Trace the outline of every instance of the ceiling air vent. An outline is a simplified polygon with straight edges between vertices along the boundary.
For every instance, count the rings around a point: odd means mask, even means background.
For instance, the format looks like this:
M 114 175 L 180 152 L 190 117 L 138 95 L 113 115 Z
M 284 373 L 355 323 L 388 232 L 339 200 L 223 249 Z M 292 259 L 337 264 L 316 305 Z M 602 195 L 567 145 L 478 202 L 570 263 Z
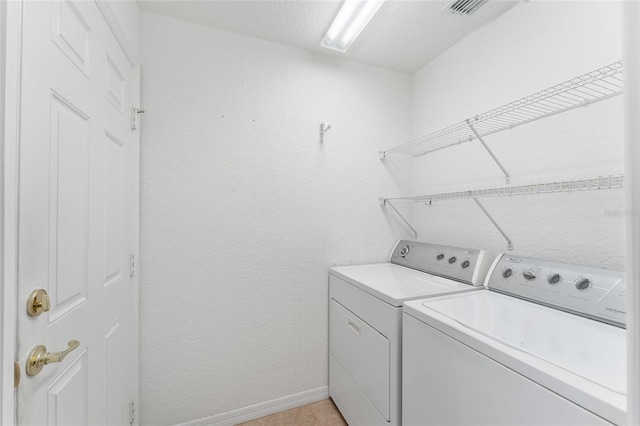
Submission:
M 480 7 L 488 1 L 486 0 L 454 0 L 447 8 L 448 11 L 453 14 L 465 15 L 469 15 L 474 12 Z

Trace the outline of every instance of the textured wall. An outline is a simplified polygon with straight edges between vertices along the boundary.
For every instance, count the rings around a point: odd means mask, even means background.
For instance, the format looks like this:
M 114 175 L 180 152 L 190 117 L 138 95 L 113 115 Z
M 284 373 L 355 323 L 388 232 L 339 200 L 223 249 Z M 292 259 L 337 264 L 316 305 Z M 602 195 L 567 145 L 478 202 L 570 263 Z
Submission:
M 6 33 L 6 3 L 1 1 L 0 8 L 0 99 L 0 130 L 0 146 L 4 147 L 4 138 L 5 128 L 4 123 L 5 115 L 4 111 L 5 101 L 5 64 L 6 58 L 5 41 Z M 0 353 L 4 355 L 4 349 L 3 345 L 4 341 L 4 308 L 3 313 L 0 317 Z M 0 397 L 4 399 L 2 390 L 4 389 L 4 378 L 8 376 L 4 375 L 9 369 L 4 365 L 0 371 Z M 4 225 L 4 195 L 0 199 L 0 210 L 2 212 L 2 222 Z M 1 237 L 0 249 L 4 254 L 4 233 L 0 232 Z M 0 404 L 0 422 L 4 421 L 3 412 L 3 404 Z M 0 285 L 0 293 L 5 294 L 4 279 Z M 4 165 L 4 148 L 0 156 L 0 160 Z M 3 171 L 1 184 L 4 188 L 4 173 Z M 4 267 L 2 273 L 4 278 Z
M 395 141 L 406 139 L 410 133 L 411 77 L 147 13 L 141 13 L 142 103 L 146 110 L 142 130 L 141 295 L 141 417 L 143 425 L 173 424 L 216 414 L 327 385 L 327 269 L 330 265 L 384 261 L 396 238 L 408 236 L 394 218 L 387 215 L 376 198 L 383 194 L 401 194 L 409 182 L 408 168 L 397 162 L 381 162 L 376 150 Z M 333 127 L 321 145 L 318 133 L 319 121 L 330 121 Z
M 526 2 L 467 37 L 414 76 L 410 77 L 143 12 L 140 23 L 144 116 L 142 132 L 141 315 L 141 412 L 143 424 L 170 424 L 205 417 L 327 385 L 327 295 L 326 270 L 329 265 L 383 261 L 395 239 L 410 236 L 397 218 L 378 205 L 377 196 L 500 186 L 504 183 L 500 170 L 475 142 L 415 159 L 413 168 L 402 158 L 380 160 L 376 150 L 450 124 L 620 59 L 620 10 L 617 2 Z M 487 199 L 483 201 L 514 241 L 515 253 L 620 268 L 624 260 L 624 220 L 605 213 L 624 209 L 623 191 L 610 191 Z M 513 176 L 513 184 L 623 172 L 621 99 L 612 99 L 486 138 Z M 409 209 L 422 240 L 503 251 L 506 243 L 472 201 L 460 200 Z M 319 143 L 318 121 L 333 123 L 323 145 Z
M 523 2 L 490 24 L 470 35 L 414 75 L 413 134 L 418 136 L 486 111 L 621 59 L 620 3 L 616 2 Z M 483 202 L 514 242 L 514 254 L 560 259 L 569 262 L 616 268 L 624 268 L 624 217 L 607 215 L 607 210 L 623 212 L 624 206 L 624 190 L 525 196 L 509 198 L 484 198 Z M 487 137 L 486 141 L 512 175 L 512 184 L 623 173 L 624 168 L 622 121 L 622 98 L 617 97 Z M 505 185 L 504 176 L 479 143 L 475 141 L 434 153 L 414 160 L 414 193 L 424 193 L 481 188 Z M 423 240 L 490 249 L 495 253 L 507 250 L 505 241 L 471 199 L 414 206 L 413 219 Z

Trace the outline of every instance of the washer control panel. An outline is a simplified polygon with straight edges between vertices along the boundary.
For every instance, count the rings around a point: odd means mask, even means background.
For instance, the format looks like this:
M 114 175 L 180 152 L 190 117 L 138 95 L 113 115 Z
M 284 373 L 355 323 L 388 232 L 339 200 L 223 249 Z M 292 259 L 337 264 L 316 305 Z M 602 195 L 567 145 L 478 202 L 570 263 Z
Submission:
M 485 285 L 490 289 L 602 321 L 625 328 L 626 320 L 625 304 L 626 290 L 624 272 L 599 268 L 573 265 L 530 258 L 512 256 L 503 253 L 495 260 L 487 277 Z
M 412 241 L 400 240 L 394 249 L 390 258 L 390 262 L 396 264 L 451 279 L 477 286 L 482 286 L 491 263 L 492 259 L 485 251 Z

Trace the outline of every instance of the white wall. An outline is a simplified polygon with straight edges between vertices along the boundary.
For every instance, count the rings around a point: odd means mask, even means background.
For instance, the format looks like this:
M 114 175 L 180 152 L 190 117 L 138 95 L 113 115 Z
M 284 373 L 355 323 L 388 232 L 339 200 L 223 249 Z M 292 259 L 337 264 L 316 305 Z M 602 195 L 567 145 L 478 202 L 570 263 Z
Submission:
M 173 424 L 224 412 L 327 385 L 327 268 L 332 265 L 384 261 L 397 237 L 407 237 L 402 226 L 378 204 L 377 196 L 403 193 L 409 178 L 397 170 L 410 170 L 391 161 L 382 162 L 376 150 L 409 137 L 411 80 L 408 76 L 160 16 L 141 13 L 142 106 L 147 110 L 142 122 L 141 301 L 141 420 L 143 424 Z M 320 121 L 329 121 L 333 127 L 320 145 L 318 131 Z
M 469 143 L 414 160 L 413 168 L 402 158 L 379 159 L 377 150 L 453 123 L 620 59 L 620 5 L 616 2 L 524 2 L 454 46 L 411 78 L 406 76 L 147 13 L 141 14 L 140 31 L 144 115 L 142 133 L 141 321 L 141 412 L 143 424 L 171 424 L 213 415 L 327 385 L 327 269 L 328 265 L 383 261 L 395 239 L 411 237 L 397 218 L 378 205 L 377 196 L 433 192 L 505 185 L 501 172 L 478 143 Z M 616 268 L 624 268 L 624 218 L 614 214 L 624 210 L 624 191 L 610 191 L 482 199 L 515 243 L 513 253 Z M 486 138 L 511 173 L 513 184 L 622 173 L 623 169 L 622 98 L 615 98 Z M 460 200 L 413 207 L 411 215 L 423 241 L 490 249 L 496 253 L 507 249 L 504 240 L 472 201 Z M 329 121 L 333 127 L 319 144 L 318 122 Z
M 473 116 L 621 59 L 621 12 L 619 2 L 522 2 L 493 22 L 464 39 L 414 75 L 413 134 L 419 136 Z M 624 212 L 624 190 L 596 192 L 525 196 L 509 198 L 486 198 L 481 200 L 513 240 L 516 254 L 624 269 L 624 217 L 607 215 L 607 211 Z M 622 173 L 624 169 L 622 110 L 622 96 L 487 137 L 486 141 L 512 175 L 512 185 Z M 414 160 L 413 193 L 427 193 L 501 186 L 505 185 L 504 175 L 476 140 Z M 506 242 L 471 200 L 458 200 L 413 207 L 413 218 L 422 240 L 488 249 L 496 253 L 506 250 Z
M 5 119 L 5 90 L 6 68 L 6 12 L 6 2 L 0 2 L 0 148 L 0 188 L 3 188 L 0 198 L 0 258 L 4 259 L 4 178 L 4 139 L 5 127 L 4 123 Z M 4 308 L 3 312 L 0 316 L 0 355 L 4 361 Z M 3 361 L 0 370 L 0 398 L 3 398 L 3 386 L 7 369 Z M 4 266 L 2 261 L 0 260 L 0 293 L 4 296 L 5 292 L 4 273 Z M 3 404 L 0 404 L 0 424 L 5 418 L 3 415 Z

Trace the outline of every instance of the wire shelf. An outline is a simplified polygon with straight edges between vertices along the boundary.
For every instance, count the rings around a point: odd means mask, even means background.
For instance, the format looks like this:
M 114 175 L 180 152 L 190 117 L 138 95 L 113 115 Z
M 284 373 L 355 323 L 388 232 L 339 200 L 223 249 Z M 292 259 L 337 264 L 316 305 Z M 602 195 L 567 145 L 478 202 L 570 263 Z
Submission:
M 380 152 L 385 156 L 389 154 L 407 154 L 416 157 L 466 142 L 479 138 L 471 131 L 470 124 L 474 127 L 480 137 L 486 136 L 592 103 L 613 97 L 622 93 L 623 89 L 623 82 L 622 77 L 623 67 L 622 60 L 606 66 L 547 89 L 442 129 Z
M 423 195 L 388 198 L 383 198 L 382 201 L 401 202 L 411 202 L 415 203 L 420 202 L 430 203 L 433 201 L 459 199 L 466 199 L 480 197 L 491 197 L 527 195 L 566 192 L 611 189 L 622 188 L 624 185 L 624 174 L 613 175 L 571 180 L 564 180 L 515 186 L 509 186 L 486 189 L 482 189 L 442 193 Z

